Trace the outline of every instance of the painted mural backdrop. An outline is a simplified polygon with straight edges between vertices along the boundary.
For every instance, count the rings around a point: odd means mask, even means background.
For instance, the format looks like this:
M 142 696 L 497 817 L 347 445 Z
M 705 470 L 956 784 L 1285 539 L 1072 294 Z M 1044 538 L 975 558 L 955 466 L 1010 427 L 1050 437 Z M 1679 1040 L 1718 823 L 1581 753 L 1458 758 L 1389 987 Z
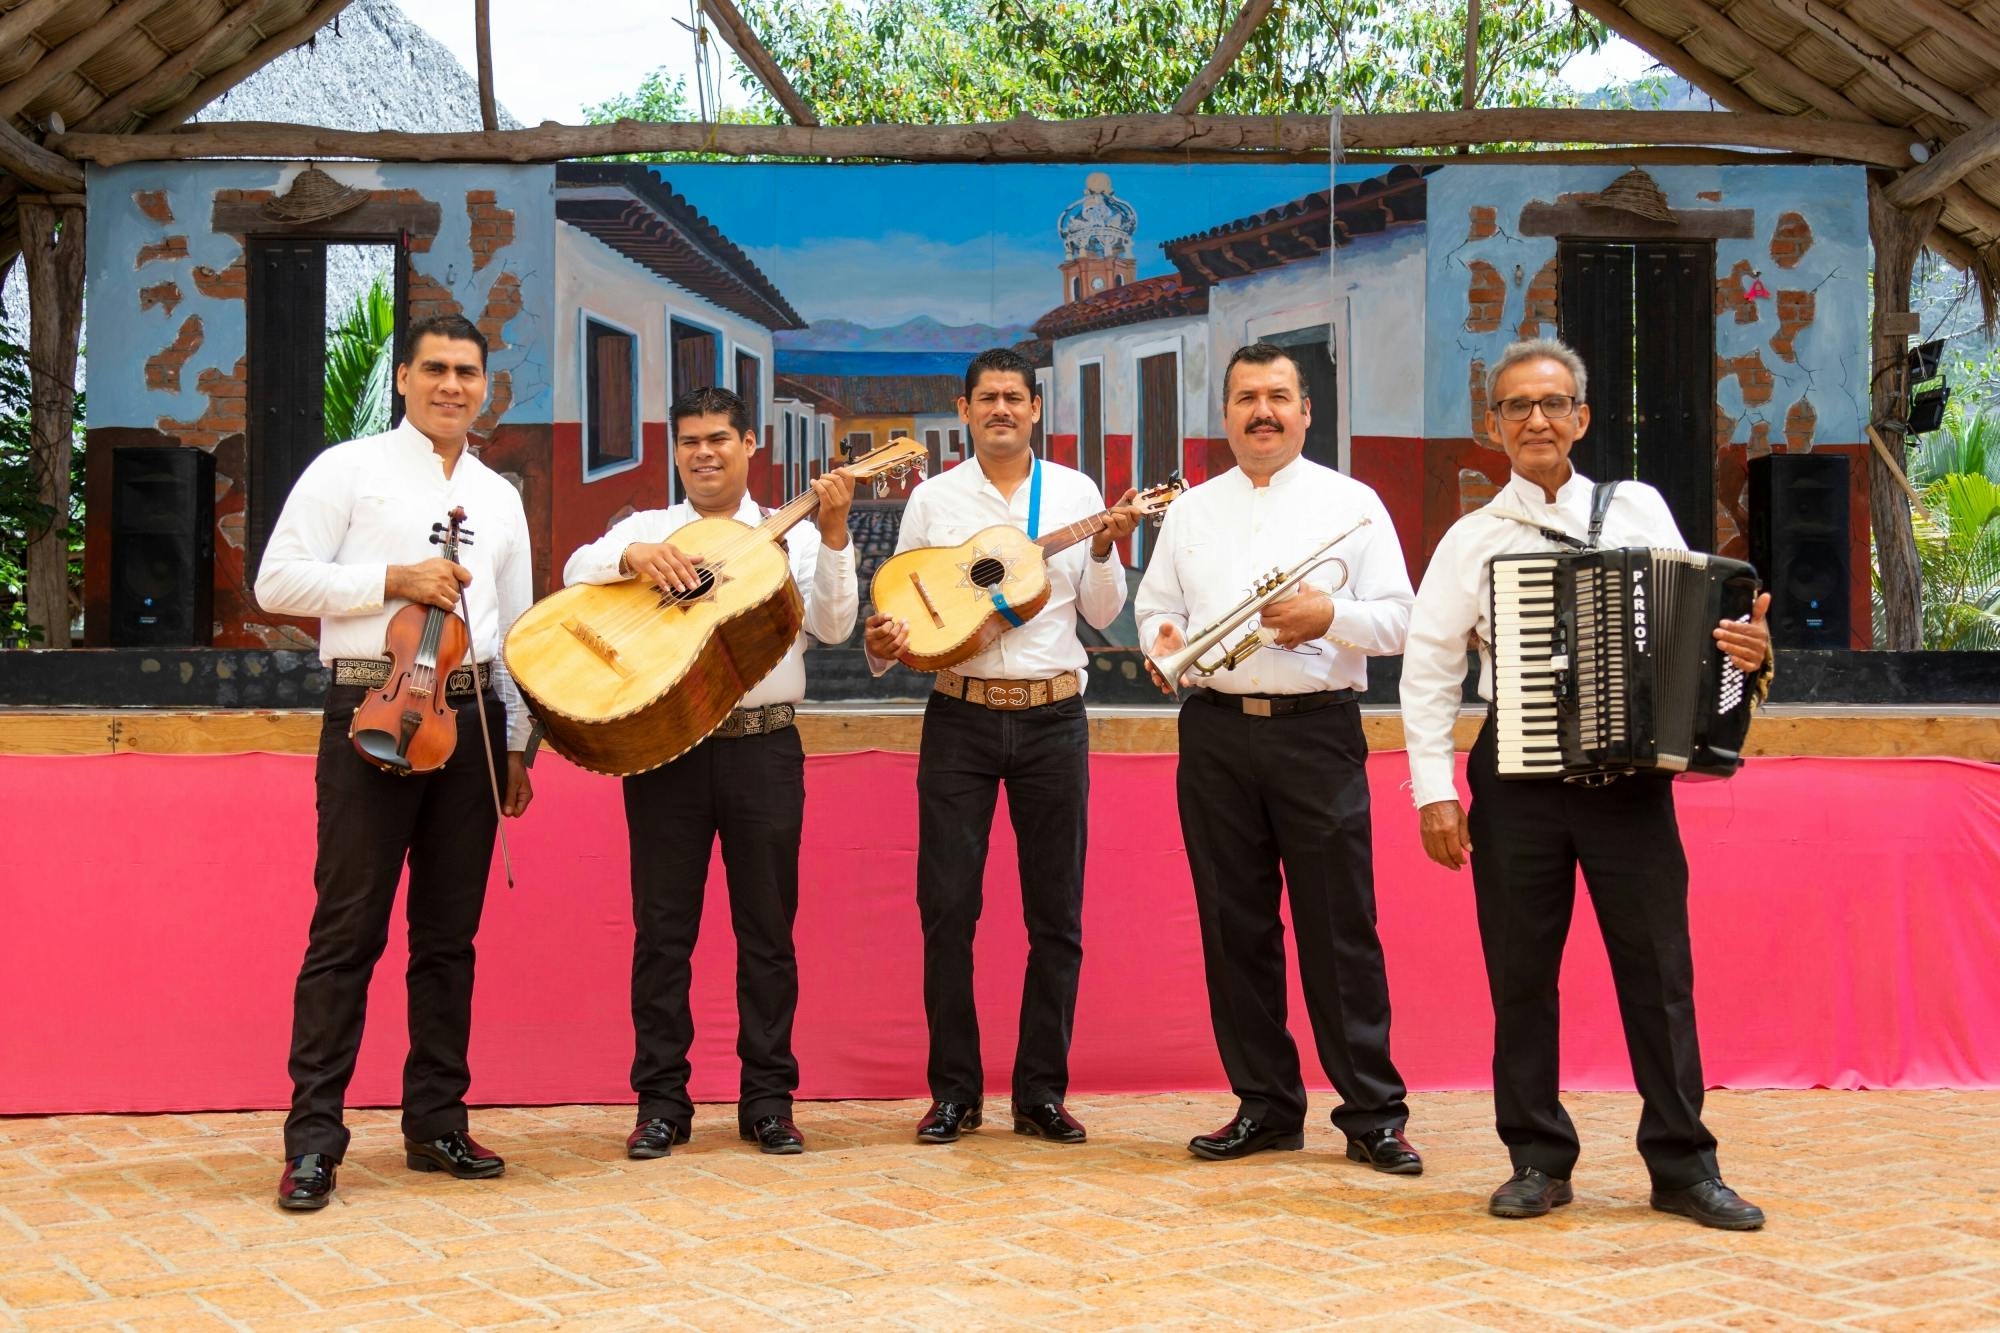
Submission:
M 1039 451 L 1089 473 L 1108 496 L 1179 472 L 1195 482 L 1228 468 L 1218 373 L 1235 347 L 1262 337 L 1294 347 L 1313 403 L 1308 455 L 1374 485 L 1394 518 L 1414 577 L 1447 526 L 1506 478 L 1505 457 L 1482 434 L 1484 368 L 1508 340 L 1542 331 L 1589 340 L 1607 364 L 1591 391 L 1607 465 L 1671 488 L 1684 530 L 1717 550 L 1741 554 L 1746 460 L 1769 450 L 1859 449 L 1865 415 L 1866 226 L 1863 176 L 1849 167 L 1531 168 L 1455 163 L 1341 168 L 1303 166 L 882 166 L 566 164 L 540 167 L 327 165 L 366 205 L 306 227 L 284 220 L 297 163 L 140 164 L 92 175 L 91 310 L 129 308 L 133 318 L 94 324 L 90 350 L 92 444 L 168 443 L 214 451 L 218 461 L 217 644 L 303 645 L 311 627 L 264 619 L 246 596 L 257 506 L 320 441 L 246 409 L 283 379 L 285 333 L 255 320 L 249 259 L 349 236 L 401 237 L 410 311 L 464 310 L 494 337 L 495 398 L 482 424 L 489 456 L 524 491 L 544 589 L 569 553 L 628 512 L 676 498 L 665 413 L 685 389 L 715 383 L 745 393 L 764 441 L 752 486 L 767 504 L 795 494 L 823 469 L 902 433 L 924 442 L 937 469 L 963 465 L 971 446 L 954 408 L 966 363 L 979 349 L 1009 345 L 1031 359 L 1044 402 Z M 816 650 L 812 678 L 820 697 L 910 696 L 925 680 L 899 670 L 877 683 L 863 668 L 856 642 Z M 1091 643 L 1094 699 L 1147 699 L 1128 616 Z M 893 547 L 901 501 L 857 506 L 862 580 Z M 1856 591 L 1866 597 L 1865 494 L 1856 493 Z M 1143 532 L 1124 551 L 1135 584 L 1148 552 Z M 98 541 L 93 588 L 107 580 Z

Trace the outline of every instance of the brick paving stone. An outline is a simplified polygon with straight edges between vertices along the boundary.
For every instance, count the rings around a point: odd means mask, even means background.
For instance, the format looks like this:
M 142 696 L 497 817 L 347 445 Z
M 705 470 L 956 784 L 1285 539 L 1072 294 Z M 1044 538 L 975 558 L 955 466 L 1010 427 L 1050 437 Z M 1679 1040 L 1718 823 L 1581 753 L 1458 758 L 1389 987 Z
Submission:
M 1716 1092 L 1708 1102 L 1731 1181 L 1773 1216 L 1764 1233 L 1715 1233 L 1649 1210 L 1645 1172 L 1629 1145 L 1638 1107 L 1631 1095 L 1579 1094 L 1567 1099 L 1586 1144 L 1574 1204 L 1545 1219 L 1505 1221 L 1484 1214 L 1484 1198 L 1507 1174 L 1483 1093 L 1418 1097 L 1412 1133 L 1428 1160 L 1422 1178 L 1382 1177 L 1342 1158 L 1338 1133 L 1318 1122 L 1301 1151 L 1212 1164 L 1186 1154 L 1186 1137 L 1227 1120 L 1233 1106 L 1212 1096 L 1079 1098 L 1073 1107 L 1093 1132 L 1087 1145 L 1053 1145 L 988 1129 L 946 1148 L 911 1141 L 921 1103 L 801 1104 L 797 1113 L 812 1150 L 799 1158 L 767 1159 L 736 1138 L 732 1107 L 702 1107 L 693 1143 L 660 1162 L 631 1163 L 621 1153 L 630 1106 L 479 1109 L 473 1131 L 510 1161 L 501 1180 L 468 1183 L 406 1171 L 394 1112 L 358 1111 L 335 1205 L 315 1215 L 283 1215 L 272 1204 L 280 1116 L 264 1113 L 23 1119 L 0 1122 L 0 1327 L 378 1329 L 516 1327 L 757 1329 L 1290 1329 L 1328 1325 L 1391 1329 L 1707 1328 L 2000 1329 L 2000 1093 Z M 1864 1146 L 1891 1138 L 1951 1159 L 1950 1173 L 1902 1181 L 1893 1200 L 1880 1198 L 1880 1163 Z

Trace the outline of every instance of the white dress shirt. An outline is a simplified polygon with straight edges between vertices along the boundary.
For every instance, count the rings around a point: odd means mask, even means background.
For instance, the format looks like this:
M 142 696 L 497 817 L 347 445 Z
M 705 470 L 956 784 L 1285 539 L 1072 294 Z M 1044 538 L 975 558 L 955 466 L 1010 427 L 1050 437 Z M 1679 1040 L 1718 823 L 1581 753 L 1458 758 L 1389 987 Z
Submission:
M 852 541 L 839 551 L 826 547 L 811 519 L 796 523 L 785 535 L 792 575 L 804 605 L 802 629 L 781 663 L 743 698 L 737 707 L 752 708 L 774 703 L 800 703 L 805 697 L 806 676 L 803 657 L 809 634 L 822 643 L 839 644 L 852 634 L 859 603 Z M 670 540 L 673 533 L 702 516 L 685 500 L 668 508 L 639 511 L 616 523 L 604 536 L 573 553 L 564 569 L 564 585 L 612 583 L 632 577 L 619 571 L 621 557 L 628 545 Z M 761 523 L 765 512 L 746 493 L 733 518 L 751 528 Z
M 1087 538 L 1049 557 L 1045 568 L 1051 592 L 1043 610 L 1020 626 L 1010 628 L 989 648 L 951 669 L 963 676 L 984 679 L 1047 679 L 1065 672 L 1076 672 L 1080 690 L 1087 685 L 1087 654 L 1075 631 L 1078 613 L 1096 629 L 1108 627 L 1122 609 L 1127 595 L 1126 575 L 1115 546 L 1103 561 L 1093 560 Z M 988 480 L 976 456 L 918 484 L 912 491 L 899 525 L 896 555 L 915 548 L 956 546 L 987 528 L 1004 524 L 1026 531 L 1034 477 L 1023 480 L 1007 498 Z M 1038 458 L 1042 491 L 1037 538 L 1106 510 L 1098 485 L 1084 473 Z M 879 676 L 891 665 L 869 655 L 870 668 Z
M 1292 651 L 1266 646 L 1236 668 L 1192 679 L 1195 684 L 1231 694 L 1294 694 L 1366 687 L 1366 657 L 1401 652 L 1414 597 L 1402 550 L 1387 510 L 1371 487 L 1301 456 L 1277 471 L 1262 488 L 1236 467 L 1191 489 L 1169 508 L 1139 589 L 1135 608 L 1142 648 L 1151 646 L 1162 625 L 1172 624 L 1185 636 L 1205 630 L 1242 602 L 1258 578 L 1274 569 L 1288 572 L 1318 548 L 1365 518 L 1371 521 L 1327 552 L 1347 564 L 1347 578 L 1335 589 L 1339 567 L 1325 564 L 1305 576 L 1305 584 L 1333 596 L 1336 614 L 1326 636 Z M 1254 615 L 1224 639 L 1225 648 L 1259 627 Z
M 264 552 L 255 584 L 256 602 L 269 613 L 320 617 L 319 654 L 325 664 L 340 658 L 384 658 L 385 632 L 391 617 L 409 602 L 384 599 L 387 566 L 416 564 L 442 554 L 431 541 L 432 526 L 462 505 L 469 539 L 460 547 L 459 562 L 474 575 L 463 596 L 471 622 L 471 659 L 490 664 L 492 691 L 506 706 L 509 749 L 526 749 L 530 717 L 499 652 L 506 632 L 533 600 L 529 537 L 521 497 L 512 485 L 465 449 L 448 478 L 430 440 L 406 421 L 393 430 L 326 448 L 307 468 L 290 492 Z
M 1496 556 L 1565 550 L 1565 546 L 1541 535 L 1538 528 L 1548 528 L 1581 540 L 1587 536 L 1593 482 L 1575 472 L 1549 503 L 1540 484 L 1515 474 L 1488 504 L 1457 521 L 1446 533 L 1427 566 L 1410 626 L 1401 679 L 1401 702 L 1415 805 L 1460 799 L 1454 783 L 1453 725 L 1460 708 L 1468 642 L 1475 640 L 1480 654 L 1479 695 L 1490 701 L 1493 689 L 1489 615 L 1492 559 Z M 1617 486 L 1598 543 L 1605 548 L 1640 546 L 1685 550 L 1685 542 L 1662 496 L 1650 486 L 1629 480 Z

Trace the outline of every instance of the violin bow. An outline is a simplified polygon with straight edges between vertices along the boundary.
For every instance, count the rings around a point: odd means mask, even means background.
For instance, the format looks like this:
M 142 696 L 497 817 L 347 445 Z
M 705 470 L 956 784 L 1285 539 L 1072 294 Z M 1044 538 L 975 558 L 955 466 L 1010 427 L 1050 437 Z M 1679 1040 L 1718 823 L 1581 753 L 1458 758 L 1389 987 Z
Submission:
M 472 649 L 474 639 L 466 596 L 461 592 L 458 602 L 458 608 L 467 630 L 468 656 L 473 657 L 473 673 L 478 714 L 482 736 L 482 747 L 489 773 L 489 781 L 495 804 L 498 838 L 503 857 L 503 865 L 509 890 L 513 889 L 515 884 L 506 830 L 504 804 L 491 745 L 490 729 L 485 710 L 485 691 L 477 672 L 477 661 Z

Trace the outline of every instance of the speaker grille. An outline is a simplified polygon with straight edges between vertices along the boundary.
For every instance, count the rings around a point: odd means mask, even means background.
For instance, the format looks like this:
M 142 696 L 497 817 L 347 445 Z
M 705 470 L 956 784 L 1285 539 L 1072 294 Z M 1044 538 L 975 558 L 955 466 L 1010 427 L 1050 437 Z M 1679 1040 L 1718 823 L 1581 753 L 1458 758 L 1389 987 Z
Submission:
M 1851 551 L 1849 517 L 1849 458 L 1835 453 L 1771 454 L 1750 462 L 1750 556 L 1772 596 L 1770 623 L 1774 644 L 1788 648 L 1848 648 L 1851 642 Z
M 110 643 L 119 647 L 204 646 L 212 640 L 214 459 L 206 451 L 184 447 L 132 447 L 113 450 Z

